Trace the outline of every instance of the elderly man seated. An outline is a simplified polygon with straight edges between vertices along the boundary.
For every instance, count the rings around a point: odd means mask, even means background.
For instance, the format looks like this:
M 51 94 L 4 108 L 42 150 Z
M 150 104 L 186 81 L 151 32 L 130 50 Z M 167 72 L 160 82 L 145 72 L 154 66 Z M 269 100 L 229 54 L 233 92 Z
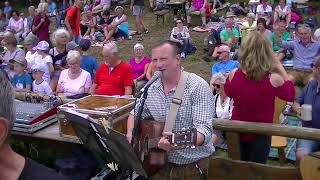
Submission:
M 224 44 L 228 46 L 233 49 L 237 49 L 238 48 L 239 32 L 237 28 L 233 26 L 234 24 L 234 22 L 232 18 L 226 18 L 225 21 L 225 27 L 220 33 L 220 37 L 222 44 Z
M 117 45 L 113 41 L 104 45 L 102 52 L 105 62 L 100 65 L 97 70 L 93 82 L 93 84 L 90 90 L 90 94 L 111 95 L 132 95 L 133 77 L 131 68 L 126 62 L 119 57 Z
M 230 49 L 229 47 L 225 45 L 221 45 L 220 47 L 216 47 L 214 52 L 213 53 L 213 57 L 218 59 L 218 62 L 213 65 L 212 68 L 212 75 L 213 75 L 220 72 L 224 73 L 229 72 L 234 69 L 238 67 L 239 63 L 238 61 L 230 59 Z
M 18 179 L 28 179 L 37 180 L 50 179 L 63 180 L 67 178 L 61 176 L 53 170 L 46 167 L 28 158 L 26 158 L 17 153 L 13 151 L 9 144 L 9 140 L 13 124 L 16 118 L 15 115 L 16 113 L 15 109 L 14 96 L 14 92 L 12 87 L 9 81 L 0 72 L 0 85 L 1 89 L 0 94 L 0 133 L 0 169 L 1 179 L 9 180 Z
M 298 117 L 302 122 L 302 126 L 305 127 L 320 129 L 320 95 L 319 91 L 320 75 L 320 57 L 318 57 L 314 62 L 312 65 L 313 77 L 314 79 L 309 82 L 304 88 L 299 96 L 297 97 L 293 106 L 293 108 L 297 113 Z M 311 140 L 298 139 L 297 143 L 297 147 L 296 154 L 297 160 L 300 160 L 305 156 L 312 152 L 319 151 L 320 149 L 320 142 Z M 311 109 L 310 111 L 311 115 L 307 120 L 301 113 L 302 110 L 301 107 L 304 103 L 305 104 L 311 105 Z
M 320 51 L 320 41 L 315 41 L 311 38 L 312 34 L 311 33 L 311 29 L 308 25 L 304 24 L 298 27 L 298 40 L 290 41 L 282 41 L 279 36 L 275 36 L 276 41 L 279 46 L 292 52 L 293 54 L 293 70 L 289 70 L 289 75 L 290 73 L 293 77 L 296 83 L 296 85 L 306 85 L 308 81 L 309 81 L 311 76 L 312 66 L 311 66 L 316 57 L 319 55 Z

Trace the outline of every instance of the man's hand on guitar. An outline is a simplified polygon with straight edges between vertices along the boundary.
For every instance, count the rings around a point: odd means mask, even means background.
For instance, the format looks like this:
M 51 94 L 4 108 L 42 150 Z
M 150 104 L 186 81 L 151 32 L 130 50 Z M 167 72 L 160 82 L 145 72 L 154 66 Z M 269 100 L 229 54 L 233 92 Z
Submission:
M 158 143 L 158 148 L 159 148 L 168 152 L 169 151 L 173 148 L 172 144 L 169 142 L 168 137 L 173 134 L 171 133 L 164 132 L 163 134 L 163 138 L 162 136 Z

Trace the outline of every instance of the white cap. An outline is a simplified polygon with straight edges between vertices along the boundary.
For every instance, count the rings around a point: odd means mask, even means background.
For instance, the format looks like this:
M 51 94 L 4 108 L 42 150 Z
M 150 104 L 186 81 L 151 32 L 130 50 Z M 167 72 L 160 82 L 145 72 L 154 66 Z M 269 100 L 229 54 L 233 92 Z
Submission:
M 35 64 L 31 67 L 31 71 L 34 72 L 38 71 L 45 72 L 46 70 L 45 64 Z
M 37 46 L 32 49 L 35 50 L 39 50 L 48 51 L 49 49 L 49 43 L 45 41 L 40 41 L 37 45 Z

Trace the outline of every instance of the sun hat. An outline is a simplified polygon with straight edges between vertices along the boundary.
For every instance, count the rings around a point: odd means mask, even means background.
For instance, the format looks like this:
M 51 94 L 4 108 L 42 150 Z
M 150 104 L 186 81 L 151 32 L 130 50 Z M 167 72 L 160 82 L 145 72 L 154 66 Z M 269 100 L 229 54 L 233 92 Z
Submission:
M 33 48 L 33 50 L 37 50 L 48 51 L 49 49 L 49 43 L 45 41 L 40 41 L 37 45 L 37 46 Z
M 38 71 L 42 72 L 45 72 L 46 70 L 46 68 L 44 64 L 35 64 L 31 67 L 31 71 L 34 72 L 40 72 Z
M 12 59 L 8 61 L 12 64 L 17 63 L 18 63 L 25 66 L 27 65 L 27 62 L 25 58 L 21 56 L 16 56 Z

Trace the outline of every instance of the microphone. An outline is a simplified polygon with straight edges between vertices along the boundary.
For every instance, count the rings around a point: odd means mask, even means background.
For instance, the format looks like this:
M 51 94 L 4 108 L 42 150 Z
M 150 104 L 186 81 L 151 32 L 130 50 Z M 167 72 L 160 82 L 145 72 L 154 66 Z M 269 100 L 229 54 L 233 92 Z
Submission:
M 161 77 L 162 73 L 162 72 L 158 70 L 159 71 L 156 71 L 149 81 L 145 84 L 143 88 L 141 89 L 137 95 L 137 97 L 141 96 L 144 92 L 148 90 L 148 89 L 151 85 L 152 84 L 158 79 Z

